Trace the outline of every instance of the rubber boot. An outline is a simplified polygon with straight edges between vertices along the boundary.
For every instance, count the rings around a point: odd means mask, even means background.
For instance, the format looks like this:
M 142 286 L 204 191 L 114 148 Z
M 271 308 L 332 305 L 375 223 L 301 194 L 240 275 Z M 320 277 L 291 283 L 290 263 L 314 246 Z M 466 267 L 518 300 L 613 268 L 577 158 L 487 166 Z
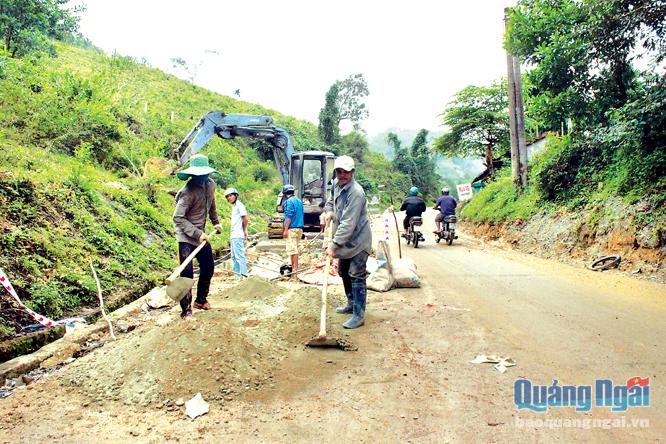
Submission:
M 352 295 L 347 295 L 347 305 L 345 306 L 341 306 L 336 308 L 336 313 L 345 314 L 352 313 L 353 311 L 353 299 Z
M 353 307 L 352 313 L 353 313 L 352 317 L 343 324 L 343 328 L 351 329 L 358 328 L 364 324 L 364 318 L 367 292 L 365 279 L 360 281 L 352 281 Z

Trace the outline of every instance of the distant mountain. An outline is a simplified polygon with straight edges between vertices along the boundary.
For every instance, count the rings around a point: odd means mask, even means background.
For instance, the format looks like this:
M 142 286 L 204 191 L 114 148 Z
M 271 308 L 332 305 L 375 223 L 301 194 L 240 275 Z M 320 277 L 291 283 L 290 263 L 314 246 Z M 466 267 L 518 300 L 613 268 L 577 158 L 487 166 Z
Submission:
M 481 159 L 475 158 L 446 158 L 437 156 L 437 171 L 442 179 L 442 183 L 452 187 L 458 184 L 467 183 L 472 179 L 482 172 L 485 168 Z M 391 132 L 395 133 L 403 144 L 403 146 L 410 147 L 419 130 L 414 129 L 390 128 L 382 132 L 369 137 L 369 147 L 371 151 L 381 153 L 389 160 L 393 159 L 394 155 L 393 149 L 386 140 L 386 136 Z M 429 133 L 428 139 L 431 144 L 435 139 L 443 134 L 443 131 L 435 131 Z

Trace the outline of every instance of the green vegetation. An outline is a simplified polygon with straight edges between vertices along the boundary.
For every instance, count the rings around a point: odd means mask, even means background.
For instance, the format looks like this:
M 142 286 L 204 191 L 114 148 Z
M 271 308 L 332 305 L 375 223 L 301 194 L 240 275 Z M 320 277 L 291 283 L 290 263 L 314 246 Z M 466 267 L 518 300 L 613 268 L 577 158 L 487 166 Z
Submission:
M 431 152 L 427 138 L 428 134 L 428 130 L 422 129 L 417 134 L 409 148 L 403 148 L 401 142 L 396 134 L 390 132 L 387 136 L 387 140 L 394 150 L 394 157 L 392 161 L 394 168 L 408 177 L 410 184 L 403 190 L 403 194 L 406 194 L 406 190 L 411 186 L 415 186 L 419 188 L 420 194 L 425 200 L 434 199 L 439 195 L 439 186 L 441 179 L 436 171 L 436 164 Z
M 360 121 L 368 117 L 368 112 L 365 105 L 362 101 L 369 93 L 368 87 L 363 75 L 359 74 L 351 75 L 343 81 L 336 81 L 330 88 L 325 97 L 325 105 L 321 110 L 319 116 L 319 125 L 318 129 L 320 139 L 328 145 L 333 145 L 340 142 L 340 123 L 344 120 L 348 120 L 352 123 L 354 130 L 358 131 L 360 127 Z
M 354 74 L 342 81 L 336 81 L 329 89 L 325 97 L 325 103 L 319 114 L 318 136 L 325 149 L 339 155 L 349 155 L 356 161 L 356 179 L 363 187 L 370 200 L 377 198 L 381 206 L 385 207 L 402 199 L 410 186 L 410 181 L 406 174 L 396 170 L 393 165 L 381 154 L 370 152 L 366 134 L 359 127 L 360 122 L 369 115 L 363 100 L 369 93 L 367 84 L 362 74 Z M 340 134 L 340 123 L 344 120 L 349 120 L 353 126 L 354 130 L 344 136 Z
M 125 57 L 109 57 L 97 51 L 51 42 L 58 57 L 53 58 L 36 51 L 21 59 L 0 50 L 0 232 L 0 266 L 6 271 L 20 297 L 35 310 L 56 318 L 72 313 L 82 305 L 95 304 L 96 290 L 87 259 L 92 256 L 106 297 L 112 300 L 140 294 L 160 282 L 176 264 L 176 250 L 171 219 L 174 193 L 184 184 L 169 173 L 176 167 L 174 149 L 200 117 L 210 110 L 273 116 L 276 124 L 289 129 L 297 149 L 320 149 L 316 126 L 259 106 L 218 95 Z M 204 151 L 220 174 L 214 178 L 220 188 L 235 185 L 251 213 L 250 232 L 265 231 L 267 218 L 273 213 L 279 182 L 269 149 L 256 141 L 214 139 Z M 2 318 L 0 325 L 3 334 L 29 320 Z M 218 191 L 218 208 L 221 218 L 228 220 L 230 207 Z M 213 246 L 219 250 L 227 243 L 228 232 L 216 238 Z
M 3 0 L 0 6 L 0 37 L 4 51 L 14 57 L 24 56 L 32 51 L 41 50 L 54 54 L 55 48 L 49 39 L 68 40 L 84 40 L 77 34 L 79 18 L 76 14 L 84 10 L 81 5 L 70 10 L 62 7 L 69 0 Z
M 479 157 L 484 159 L 484 163 L 489 172 L 490 176 L 494 176 L 494 169 L 493 162 L 496 157 L 506 157 L 510 147 L 509 136 L 507 87 L 506 82 L 496 82 L 488 87 L 468 86 L 457 93 L 454 98 L 446 107 L 442 115 L 442 123 L 450 129 L 435 141 L 434 149 L 443 155 L 452 156 Z
M 498 177 L 472 199 L 463 205 L 461 213 L 464 219 L 469 219 L 477 222 L 496 223 L 512 220 L 527 220 L 542 208 L 538 193 L 531 186 L 520 192 L 513 187 L 509 168 L 498 171 Z
M 463 215 L 473 220 L 492 221 L 523 219 L 543 208 L 589 209 L 597 215 L 588 219 L 595 225 L 604 201 L 614 196 L 621 196 L 628 204 L 639 202 L 646 208 L 636 220 L 639 225 L 653 223 L 663 232 L 666 217 L 666 77 L 662 70 L 650 68 L 640 71 L 634 62 L 637 53 L 655 67 L 663 63 L 666 45 L 666 2 L 607 0 L 521 0 L 510 15 L 510 30 L 506 38 L 508 48 L 531 65 L 524 82 L 527 118 L 542 129 L 559 131 L 570 118 L 574 125 L 567 125 L 567 135 L 553 139 L 545 152 L 530 164 L 530 184 L 522 191 L 515 191 L 502 171 L 498 180 L 479 193 L 463 210 Z

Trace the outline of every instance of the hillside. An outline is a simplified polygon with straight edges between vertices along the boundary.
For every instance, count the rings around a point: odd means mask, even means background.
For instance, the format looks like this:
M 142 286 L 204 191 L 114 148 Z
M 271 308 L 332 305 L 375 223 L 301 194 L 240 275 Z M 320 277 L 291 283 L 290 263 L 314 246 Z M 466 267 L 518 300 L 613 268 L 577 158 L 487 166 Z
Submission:
M 552 137 L 546 147 L 530 164 L 530 184 L 523 190 L 516 190 L 513 185 L 509 167 L 499 171 L 498 177 L 463 206 L 461 212 L 463 222 L 471 233 L 482 238 L 503 240 L 528 253 L 586 265 L 603 255 L 618 254 L 623 258 L 619 269 L 637 274 L 641 273 L 660 281 L 666 281 L 666 272 L 662 266 L 666 256 L 666 179 L 663 172 L 654 171 L 659 180 L 639 182 L 634 179 L 642 169 L 652 169 L 656 167 L 649 158 L 642 159 L 619 155 L 611 156 L 607 164 L 601 163 L 597 157 L 585 159 L 584 154 L 579 157 L 568 158 L 567 154 L 571 148 L 570 137 Z M 549 185 L 562 178 L 557 175 L 568 172 L 569 182 L 549 195 Z M 602 147 L 589 147 L 598 151 Z M 587 164 L 593 159 L 595 166 Z
M 0 53 L 0 242 L 0 267 L 7 273 L 20 297 L 38 312 L 60 318 L 96 300 L 96 288 L 87 260 L 91 256 L 110 304 L 133 298 L 160 282 L 175 263 L 176 252 L 171 220 L 174 193 L 183 185 L 172 173 L 176 163 L 168 157 L 202 114 L 212 110 L 273 116 L 276 124 L 288 128 L 298 150 L 318 148 L 317 129 L 313 125 L 252 104 L 213 93 L 130 59 L 56 43 L 57 57 L 35 55 L 19 59 Z M 245 140 L 223 141 L 216 139 L 205 150 L 218 172 L 218 207 L 221 218 L 228 218 L 230 208 L 219 191 L 230 184 L 240 189 L 240 196 L 250 211 L 250 233 L 265 230 L 265 220 L 272 212 L 280 183 L 269 153 L 259 144 Z M 0 338 L 31 321 L 0 298 Z M 229 233 L 221 234 L 212 244 L 217 251 L 224 247 Z

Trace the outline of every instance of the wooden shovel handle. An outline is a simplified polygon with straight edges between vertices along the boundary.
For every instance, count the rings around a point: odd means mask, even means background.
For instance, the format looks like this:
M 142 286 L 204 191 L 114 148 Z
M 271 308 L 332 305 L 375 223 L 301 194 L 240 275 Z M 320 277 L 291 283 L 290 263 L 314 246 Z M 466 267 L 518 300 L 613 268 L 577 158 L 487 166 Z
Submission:
M 207 241 L 204 241 L 194 250 L 190 254 L 173 272 L 165 281 L 167 285 L 171 284 L 180 274 L 184 269 L 193 259 L 202 248 L 203 248 Z M 209 238 L 213 236 L 217 231 L 215 230 L 208 234 Z
M 322 304 L 320 316 L 320 325 L 319 338 L 326 338 L 326 323 L 327 301 L 327 293 L 328 281 L 330 270 L 331 259 L 327 254 L 326 259 L 323 280 L 321 299 Z M 330 219 L 326 227 L 324 234 L 324 245 L 327 247 L 331 239 L 331 232 Z

